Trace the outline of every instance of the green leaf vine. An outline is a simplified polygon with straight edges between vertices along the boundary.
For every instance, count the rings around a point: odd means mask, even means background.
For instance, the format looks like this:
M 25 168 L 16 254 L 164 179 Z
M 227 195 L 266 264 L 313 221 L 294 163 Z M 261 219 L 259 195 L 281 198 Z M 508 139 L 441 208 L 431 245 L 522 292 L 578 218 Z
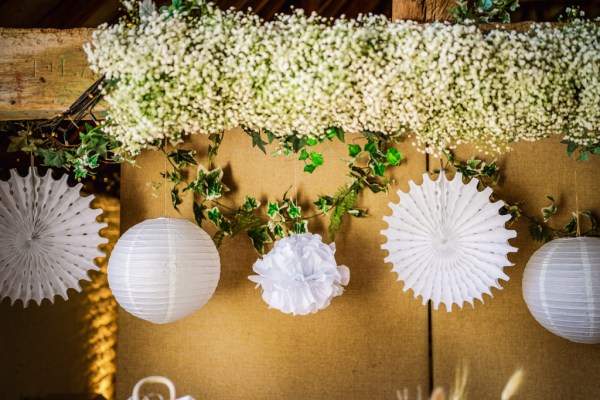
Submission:
M 448 12 L 457 23 L 464 23 L 468 22 L 483 23 L 497 22 L 510 23 L 510 13 L 515 11 L 519 6 L 519 0 L 459 0 L 455 0 L 455 6 L 448 8 Z
M 229 190 L 223 182 L 223 169 L 212 166 L 223 138 L 223 134 L 210 135 L 206 165 L 197 164 L 194 151 L 181 149 L 167 151 L 164 144 L 160 147 L 171 167 L 160 175 L 169 182 L 172 204 L 177 209 L 183 201 L 182 196 L 189 192 L 194 195 L 193 210 L 195 220 L 200 227 L 208 221 L 217 229 L 213 237 L 217 246 L 221 245 L 224 238 L 244 231 L 259 254 L 263 254 L 267 244 L 287 236 L 308 232 L 308 223 L 312 218 L 329 217 L 328 232 L 332 240 L 341 227 L 345 216 L 363 218 L 368 215 L 367 210 L 356 206 L 358 197 L 366 188 L 374 193 L 387 192 L 392 180 L 386 176 L 386 171 L 401 164 L 404 155 L 393 146 L 400 141 L 400 135 L 385 135 L 374 132 L 361 132 L 363 145 L 355 143 L 347 144 L 349 157 L 343 161 L 347 164 L 350 182 L 340 187 L 332 194 L 319 195 L 314 203 L 317 212 L 309 216 L 305 214 L 296 199 L 289 198 L 287 191 L 280 199 L 269 199 L 264 207 L 255 197 L 247 196 L 240 206 L 228 206 L 221 201 L 223 194 Z M 252 145 L 267 155 L 267 145 L 277 145 L 271 156 L 292 156 L 304 162 L 304 171 L 311 174 L 325 162 L 323 155 L 312 148 L 326 141 L 338 140 L 345 144 L 346 134 L 339 128 L 332 127 L 327 129 L 325 137 L 321 139 L 303 138 L 292 135 L 276 140 L 276 135 L 266 130 L 260 132 L 246 128 L 245 132 L 251 137 Z M 194 177 L 189 178 L 189 169 L 193 165 L 198 169 Z M 158 188 L 162 184 L 154 182 L 153 187 Z
M 56 168 L 63 168 L 72 172 L 77 180 L 95 174 L 95 170 L 103 163 L 117 164 L 127 162 L 134 163 L 133 159 L 121 151 L 121 145 L 115 138 L 104 133 L 93 112 L 94 107 L 102 98 L 100 90 L 101 78 L 85 92 L 65 111 L 48 120 L 8 122 L 0 131 L 9 137 L 8 152 L 15 152 L 20 151 L 41 158 L 41 165 Z M 83 119 L 91 119 L 91 123 L 83 123 Z
M 598 225 L 596 216 L 589 210 L 571 211 L 571 218 L 567 224 L 561 227 L 551 225 L 552 217 L 556 215 L 559 209 L 559 205 L 553 196 L 547 194 L 548 205 L 541 208 L 539 215 L 532 215 L 525 212 L 523 208 L 523 202 L 513 203 L 499 196 L 495 190 L 490 197 L 490 201 L 504 201 L 504 206 L 499 210 L 502 215 L 510 214 L 511 218 L 509 222 L 511 224 L 518 220 L 526 220 L 532 240 L 540 242 L 546 242 L 563 237 L 590 236 L 600 236 L 600 229 Z M 489 164 L 482 160 L 474 158 L 464 161 L 456 160 L 453 154 L 447 150 L 445 154 L 447 162 L 443 169 L 451 166 L 463 175 L 463 179 L 468 180 L 474 178 L 479 180 L 478 189 L 481 190 L 487 187 L 494 189 L 500 179 L 500 169 L 496 161 Z M 586 231 L 580 231 L 580 226 L 584 224 L 589 227 Z

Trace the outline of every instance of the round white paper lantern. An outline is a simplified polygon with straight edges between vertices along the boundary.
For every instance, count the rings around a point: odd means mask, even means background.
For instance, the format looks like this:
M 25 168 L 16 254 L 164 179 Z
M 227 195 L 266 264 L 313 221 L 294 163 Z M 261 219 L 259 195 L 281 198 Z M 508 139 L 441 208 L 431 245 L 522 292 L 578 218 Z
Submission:
M 159 218 L 144 221 L 129 229 L 118 241 L 110 257 L 108 268 L 108 279 L 110 288 L 120 306 L 136 317 L 158 324 L 174 322 L 191 314 L 204 305 L 212 296 L 217 286 L 220 275 L 220 259 L 216 248 L 210 236 L 195 224 L 184 219 Z
M 540 324 L 553 333 L 574 342 L 591 344 L 600 342 L 600 239 L 589 237 L 556 239 L 546 244 L 534 253 L 526 267 L 523 279 L 523 295 L 529 309 L 533 316 Z

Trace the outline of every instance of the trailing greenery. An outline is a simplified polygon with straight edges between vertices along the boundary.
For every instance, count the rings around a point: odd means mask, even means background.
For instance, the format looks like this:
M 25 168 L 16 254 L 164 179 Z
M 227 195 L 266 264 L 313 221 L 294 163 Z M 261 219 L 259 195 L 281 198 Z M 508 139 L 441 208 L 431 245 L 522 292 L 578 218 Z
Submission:
M 540 209 L 540 214 L 536 216 L 526 213 L 523 208 L 523 202 L 512 203 L 498 195 L 498 191 L 494 191 L 491 196 L 492 201 L 503 201 L 505 205 L 499 210 L 503 214 L 511 214 L 511 219 L 509 223 L 522 219 L 528 223 L 530 235 L 533 240 L 547 242 L 557 238 L 581 236 L 600 236 L 600 229 L 595 216 L 590 210 L 572 211 L 571 218 L 567 224 L 561 227 L 556 227 L 551 224 L 552 217 L 558 213 L 559 206 L 553 196 L 547 195 L 548 205 Z M 474 158 L 464 161 L 456 160 L 451 152 L 445 152 L 447 163 L 461 173 L 466 180 L 474 178 L 478 179 L 480 190 L 486 187 L 494 188 L 500 180 L 500 170 L 496 160 L 489 164 L 484 161 Z M 584 225 L 588 228 L 583 231 L 579 228 Z
M 515 11 L 519 6 L 519 0 L 455 0 L 455 6 L 448 9 L 448 11 L 456 23 L 482 23 L 499 22 L 510 23 L 510 13 Z
M 306 216 L 296 199 L 289 198 L 287 192 L 279 199 L 268 200 L 265 208 L 255 197 L 247 196 L 241 206 L 229 206 L 221 202 L 222 195 L 229 190 L 223 182 L 223 169 L 212 166 L 223 138 L 223 134 L 214 134 L 209 137 L 211 143 L 208 147 L 207 165 L 198 164 L 193 151 L 181 149 L 166 152 L 165 145 L 161 147 L 170 165 L 170 169 L 160 174 L 170 185 L 171 204 L 177 209 L 183 201 L 182 196 L 189 192 L 194 195 L 193 213 L 199 227 L 209 220 L 217 229 L 213 239 L 219 247 L 226 236 L 233 236 L 245 231 L 259 255 L 264 253 L 266 244 L 287 236 L 308 232 L 308 224 L 311 219 L 327 216 L 330 220 L 328 231 L 332 240 L 342 224 L 345 215 L 357 218 L 367 217 L 367 210 L 356 206 L 359 195 L 366 189 L 375 193 L 388 191 L 390 180 L 385 171 L 400 164 L 404 156 L 393 146 L 400 141 L 400 135 L 388 136 L 372 132 L 362 132 L 361 137 L 354 143 L 347 144 L 349 158 L 344 159 L 347 165 L 350 182 L 337 189 L 333 194 L 319 195 L 315 201 L 316 213 Z M 304 172 L 311 174 L 324 163 L 323 155 L 312 148 L 318 144 L 338 140 L 345 143 L 346 137 L 342 129 L 328 128 L 327 135 L 321 139 L 300 138 L 291 135 L 283 138 L 276 138 L 267 132 L 259 132 L 246 129 L 246 133 L 252 138 L 252 145 L 267 154 L 267 144 L 275 146 L 272 156 L 296 157 L 305 162 Z M 197 168 L 196 174 L 189 178 L 189 169 L 192 165 Z M 152 186 L 158 190 L 164 183 L 154 182 Z
M 99 87 L 102 80 L 101 78 L 77 99 L 73 105 L 63 112 L 48 120 L 16 122 L 6 123 L 0 131 L 9 137 L 8 152 L 15 152 L 20 151 L 41 158 L 41 165 L 56 168 L 63 168 L 72 172 L 77 180 L 95 174 L 95 170 L 103 163 L 112 163 L 133 162 L 132 158 L 122 151 L 121 145 L 115 137 L 105 134 L 103 127 L 97 121 L 93 113 L 93 108 L 102 97 Z M 91 119 L 92 123 L 82 123 L 84 119 Z

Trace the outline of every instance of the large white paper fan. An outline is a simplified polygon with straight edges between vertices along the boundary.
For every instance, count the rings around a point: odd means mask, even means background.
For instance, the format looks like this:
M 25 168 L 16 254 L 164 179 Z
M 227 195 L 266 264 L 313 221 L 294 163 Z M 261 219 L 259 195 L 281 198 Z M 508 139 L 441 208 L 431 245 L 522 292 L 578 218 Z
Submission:
M 393 264 L 392 271 L 398 273 L 398 280 L 404 281 L 404 291 L 412 289 L 416 298 L 422 296 L 423 304 L 432 299 L 436 311 L 442 302 L 450 313 L 453 304 L 457 304 L 461 309 L 465 301 L 474 306 L 474 298 L 483 302 L 482 294 L 492 295 L 491 288 L 502 289 L 498 281 L 510 279 L 503 271 L 503 267 L 514 265 L 508 261 L 507 254 L 518 250 L 508 243 L 508 239 L 516 237 L 516 232 L 505 228 L 505 223 L 510 219 L 510 215 L 500 215 L 499 210 L 503 205 L 501 201 L 492 203 L 489 198 L 492 191 L 489 187 L 479 192 L 477 179 L 473 179 L 467 184 L 462 183 L 462 174 L 458 173 L 450 182 L 442 172 L 434 182 L 425 172 L 422 186 L 416 185 L 413 181 L 409 182 L 410 189 L 408 193 L 399 191 L 400 203 L 390 203 L 393 214 L 384 218 L 389 227 L 381 232 L 389 239 L 382 247 L 390 252 L 385 261 Z
M 49 172 L 44 176 L 39 176 L 33 169 L 30 175 L 22 177 L 13 168 L 10 180 L 0 182 L 0 299 L 10 298 L 12 304 L 20 298 L 26 308 L 31 299 L 38 304 L 47 297 L 52 303 L 57 295 L 67 299 L 67 290 L 71 288 L 80 291 L 79 280 L 88 280 L 88 270 L 98 270 L 93 259 L 104 255 L 98 249 L 99 245 L 106 242 L 99 234 L 100 229 L 104 228 L 107 224 L 97 222 L 96 218 L 103 210 L 89 208 L 94 196 L 80 197 L 81 183 L 71 188 L 67 183 L 67 174 L 58 180 L 54 180 Z

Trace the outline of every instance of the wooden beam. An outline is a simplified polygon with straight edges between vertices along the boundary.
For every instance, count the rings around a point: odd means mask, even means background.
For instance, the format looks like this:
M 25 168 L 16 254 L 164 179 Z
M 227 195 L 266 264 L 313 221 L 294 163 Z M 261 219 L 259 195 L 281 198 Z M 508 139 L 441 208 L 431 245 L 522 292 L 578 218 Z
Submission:
M 92 29 L 57 30 L 53 29 L 0 29 L 0 120 L 17 120 L 49 118 L 69 107 L 97 78 L 88 68 L 87 58 L 81 46 L 90 40 Z
M 421 22 L 429 22 L 445 20 L 449 19 L 449 15 L 447 9 L 455 4 L 453 0 L 393 0 L 392 7 L 392 16 L 393 20 L 401 19 L 404 20 L 413 20 Z

